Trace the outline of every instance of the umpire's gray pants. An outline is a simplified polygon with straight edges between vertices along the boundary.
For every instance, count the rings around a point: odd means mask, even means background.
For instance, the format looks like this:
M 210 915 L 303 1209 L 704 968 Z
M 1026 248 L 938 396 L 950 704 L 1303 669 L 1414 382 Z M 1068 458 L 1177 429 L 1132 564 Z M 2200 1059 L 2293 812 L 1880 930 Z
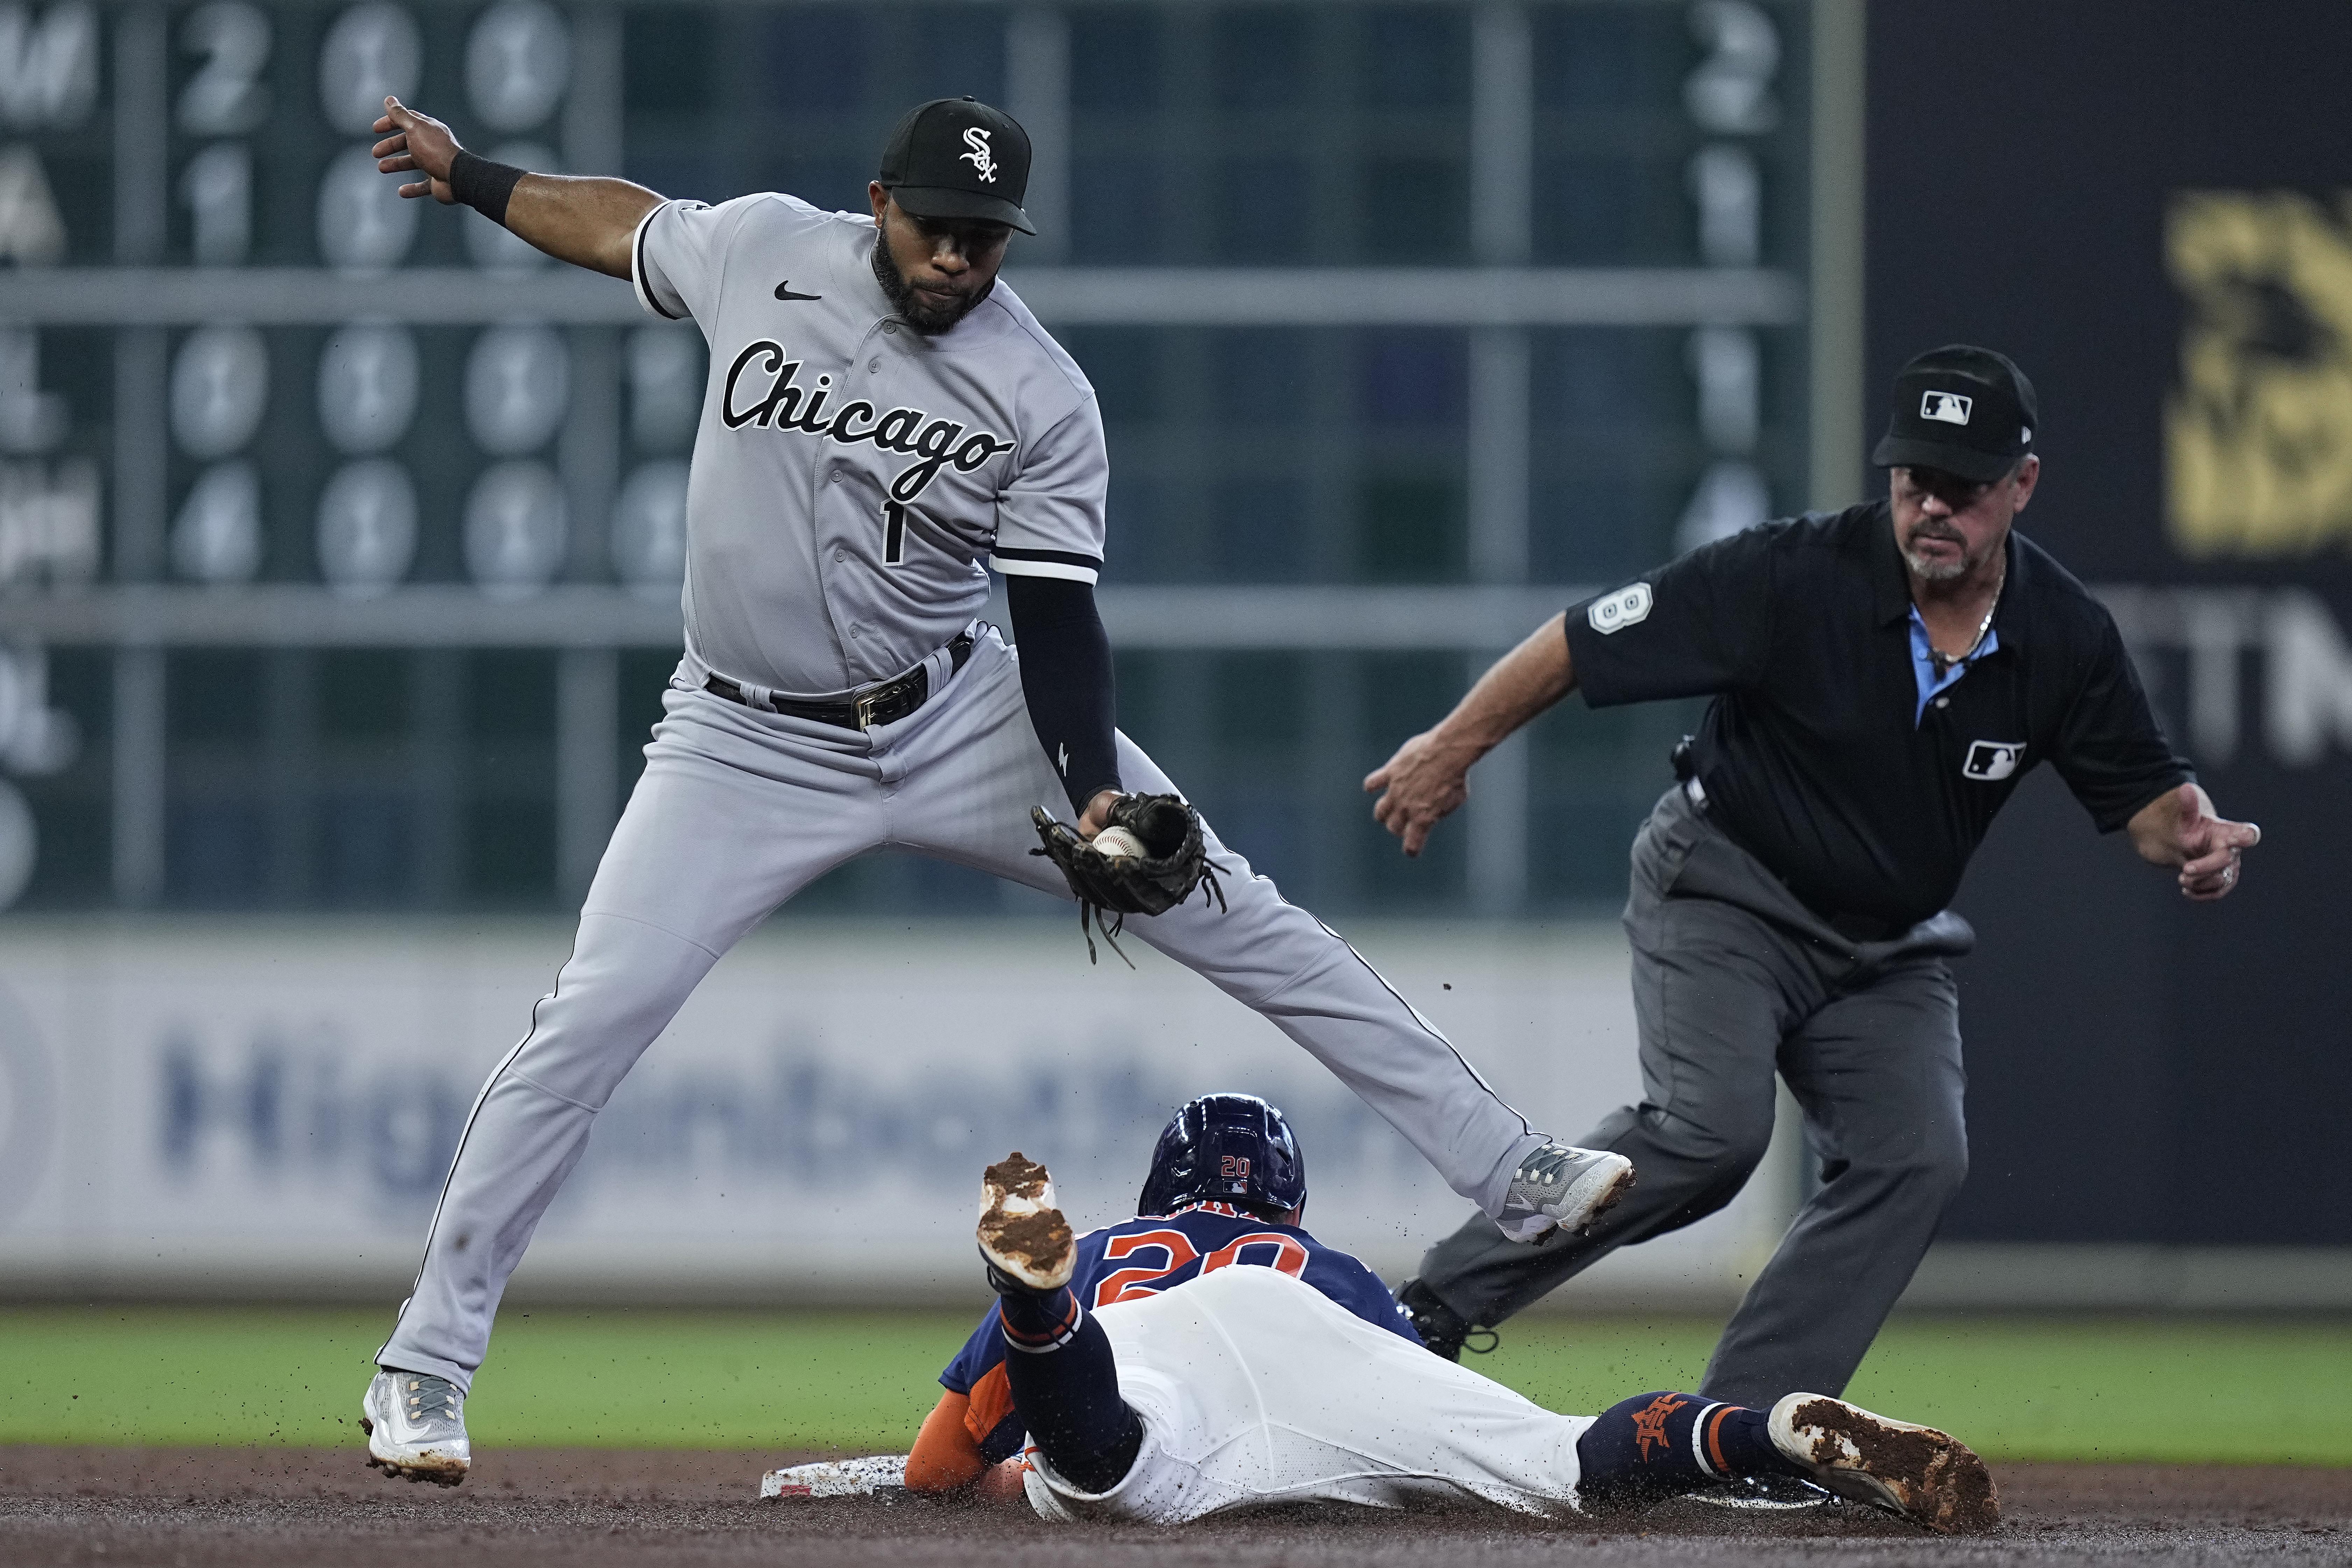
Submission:
M 1481 1326 L 1501 1321 L 1615 1249 L 1692 1224 L 1727 1205 L 1764 1156 L 1773 1130 L 1776 1067 L 1801 1108 L 1822 1179 L 1727 1327 L 1700 1386 L 1705 1396 L 1762 1408 L 1788 1391 L 1842 1392 L 1912 1274 L 1967 1173 L 1962 1066 L 1954 981 L 1941 958 L 1968 952 L 1974 936 L 1959 916 L 1943 913 L 1887 942 L 1857 944 L 1832 931 L 1752 857 L 1734 844 L 1675 788 L 1660 802 L 1635 841 L 1626 915 L 1644 1100 L 1610 1114 L 1581 1143 L 1626 1154 L 1637 1169 L 1636 1189 L 1588 1236 L 1532 1247 L 1512 1244 L 1479 1215 L 1425 1254 L 1421 1279 L 1454 1310 Z
M 720 955 L 779 904 L 831 868 L 876 848 L 920 852 L 1070 897 L 1058 870 L 1034 850 L 1033 805 L 1066 813 L 1065 794 L 1028 721 L 1015 653 L 986 630 L 966 666 L 912 716 L 864 731 L 828 726 L 728 703 L 685 679 L 673 683 L 640 780 L 605 852 L 583 906 L 575 947 L 524 1038 L 492 1072 L 470 1115 L 429 1234 L 420 1274 L 379 1364 L 446 1376 L 466 1389 L 483 1358 L 499 1300 L 541 1217 L 584 1151 L 598 1110 Z M 1518 1161 L 1540 1140 L 1445 1040 L 1345 942 L 1205 831 L 1229 909 L 1198 896 L 1158 917 L 1129 919 L 1126 930 L 1265 1016 L 1391 1122 L 1458 1194 L 1489 1210 L 1500 1208 Z M 1173 790 L 1150 757 L 1120 735 L 1120 777 L 1134 791 Z M 962 1205 L 970 1173 L 958 1174 L 940 1202 Z

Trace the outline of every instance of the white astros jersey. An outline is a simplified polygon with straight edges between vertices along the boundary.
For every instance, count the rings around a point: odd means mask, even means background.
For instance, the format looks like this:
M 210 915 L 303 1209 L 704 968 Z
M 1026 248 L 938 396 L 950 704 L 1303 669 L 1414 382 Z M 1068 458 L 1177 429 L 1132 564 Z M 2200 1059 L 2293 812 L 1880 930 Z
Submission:
M 1103 558 L 1108 460 L 1097 403 L 1084 374 L 1003 281 L 948 333 L 927 337 L 898 321 L 870 265 L 877 230 L 870 216 L 821 211 L 792 196 L 762 193 L 717 205 L 670 201 L 647 215 L 635 236 L 635 283 L 641 303 L 665 319 L 693 318 L 710 345 L 709 376 L 689 475 L 685 626 L 689 653 L 737 684 L 792 695 L 829 694 L 903 673 L 961 631 L 987 601 L 986 569 L 1095 582 Z

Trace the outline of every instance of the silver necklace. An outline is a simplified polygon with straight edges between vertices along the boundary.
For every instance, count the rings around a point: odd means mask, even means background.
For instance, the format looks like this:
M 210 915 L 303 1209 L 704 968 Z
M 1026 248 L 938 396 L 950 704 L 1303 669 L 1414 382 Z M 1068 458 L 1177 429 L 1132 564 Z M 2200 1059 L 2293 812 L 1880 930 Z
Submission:
M 1969 661 L 1976 654 L 1989 632 L 2005 588 L 2005 563 L 2002 579 L 1971 643 L 1965 651 L 1955 655 L 1948 655 L 1930 645 L 1930 658 L 1936 675 L 1939 679 L 1954 667 Z

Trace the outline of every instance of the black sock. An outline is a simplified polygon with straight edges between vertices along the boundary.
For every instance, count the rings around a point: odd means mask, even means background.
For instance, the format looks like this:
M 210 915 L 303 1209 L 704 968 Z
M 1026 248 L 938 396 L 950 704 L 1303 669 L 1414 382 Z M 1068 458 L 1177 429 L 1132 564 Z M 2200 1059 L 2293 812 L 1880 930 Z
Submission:
M 999 1298 L 1006 1345 L 1005 1367 L 1014 1406 L 1047 1462 L 1059 1477 L 1090 1494 L 1108 1491 L 1126 1476 L 1139 1450 L 1142 1430 L 1139 1419 L 1119 1395 L 1114 1352 L 1104 1331 L 1066 1287 L 1047 1294 L 1008 1293 Z
M 1774 1447 L 1766 1430 L 1767 1413 L 1678 1393 L 1654 1392 L 1635 1396 L 1605 1411 L 1579 1440 L 1580 1495 L 1599 1502 L 1635 1502 L 1692 1490 L 1737 1476 L 1805 1474 Z

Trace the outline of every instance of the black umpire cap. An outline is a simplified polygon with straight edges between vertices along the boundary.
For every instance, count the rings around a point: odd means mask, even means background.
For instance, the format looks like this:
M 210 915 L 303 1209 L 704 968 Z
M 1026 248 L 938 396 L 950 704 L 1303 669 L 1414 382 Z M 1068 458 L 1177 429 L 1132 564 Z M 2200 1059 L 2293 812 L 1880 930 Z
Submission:
M 1029 235 L 1036 232 L 1021 205 L 1031 166 L 1031 143 L 1022 126 L 1002 111 L 969 97 L 930 100 L 910 110 L 896 127 L 883 151 L 877 180 L 906 212 L 924 217 L 977 219 L 1005 224 Z
M 2000 479 L 2032 449 L 2039 409 L 2032 384 L 2011 360 L 1995 351 L 1967 345 L 1947 345 L 1915 356 L 1897 372 L 1889 428 L 1871 455 L 1874 466 L 1934 468 L 1980 483 Z

